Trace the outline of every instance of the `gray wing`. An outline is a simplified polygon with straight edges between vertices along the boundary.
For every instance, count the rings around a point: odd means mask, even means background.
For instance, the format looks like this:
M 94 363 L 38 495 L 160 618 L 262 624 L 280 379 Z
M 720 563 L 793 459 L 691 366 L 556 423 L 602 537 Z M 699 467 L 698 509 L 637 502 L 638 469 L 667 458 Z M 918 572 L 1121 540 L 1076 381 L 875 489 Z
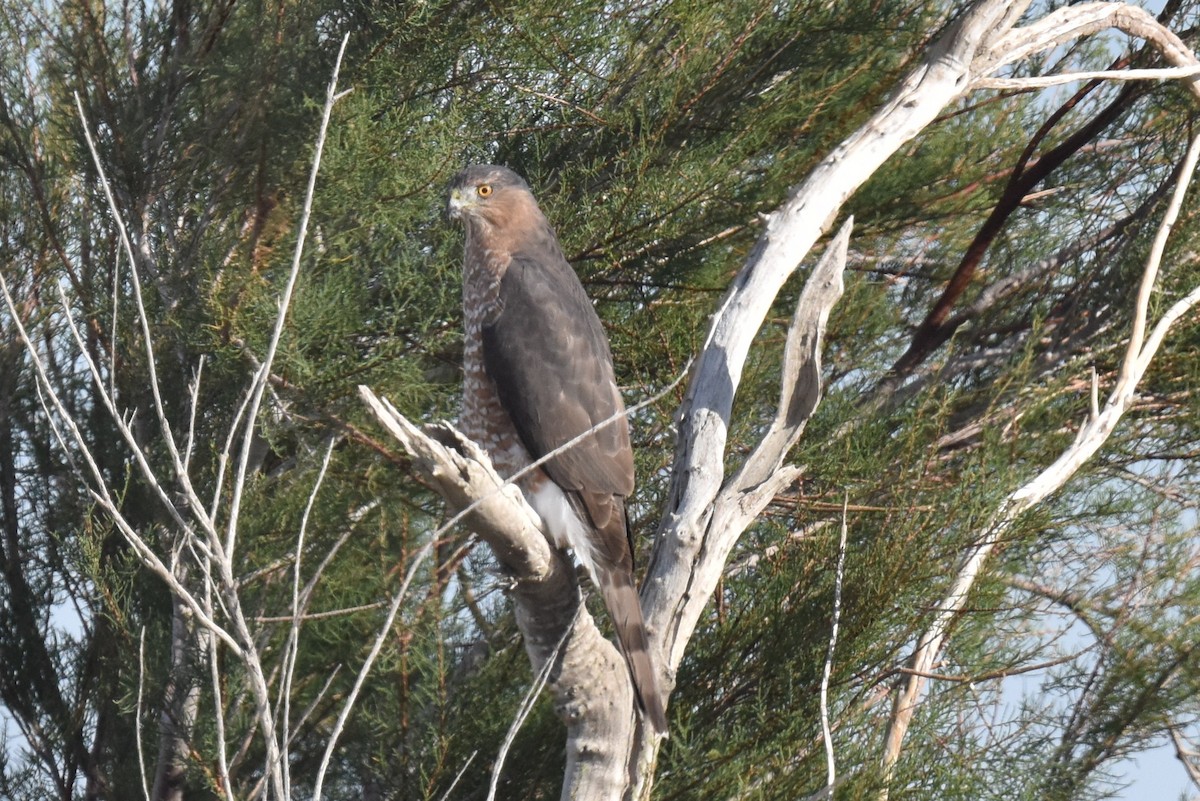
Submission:
M 602 326 L 575 273 L 556 249 L 540 259 L 523 254 L 513 258 L 499 286 L 499 312 L 482 330 L 484 365 L 526 449 L 537 460 L 625 409 L 614 380 L 611 355 Z M 596 496 L 627 496 L 633 491 L 634 473 L 627 421 L 623 417 L 586 435 L 578 444 L 548 460 L 542 468 L 562 488 L 580 493 L 591 514 Z M 604 528 L 608 520 L 592 520 L 599 527 Z
M 536 460 L 625 409 L 615 383 L 610 351 L 599 320 L 576 275 L 555 248 L 552 259 L 515 258 L 499 285 L 500 313 L 482 329 L 484 365 L 526 449 Z M 589 551 L 595 556 L 595 576 L 629 669 L 638 701 L 657 732 L 667 731 L 664 698 L 657 685 L 641 608 L 633 577 L 632 551 L 623 501 L 633 490 L 634 472 L 627 420 L 623 417 L 585 436 L 578 444 L 548 460 L 542 468 L 590 518 L 593 528 Z

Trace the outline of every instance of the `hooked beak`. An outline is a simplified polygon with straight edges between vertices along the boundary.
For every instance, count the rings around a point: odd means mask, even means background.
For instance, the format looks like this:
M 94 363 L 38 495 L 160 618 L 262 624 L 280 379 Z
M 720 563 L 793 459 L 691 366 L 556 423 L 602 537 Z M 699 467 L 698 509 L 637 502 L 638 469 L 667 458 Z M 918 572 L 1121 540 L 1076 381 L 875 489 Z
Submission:
M 456 188 L 451 190 L 447 205 L 446 211 L 449 218 L 453 220 L 458 220 L 462 218 L 465 211 L 475 206 L 469 194 L 460 188 Z

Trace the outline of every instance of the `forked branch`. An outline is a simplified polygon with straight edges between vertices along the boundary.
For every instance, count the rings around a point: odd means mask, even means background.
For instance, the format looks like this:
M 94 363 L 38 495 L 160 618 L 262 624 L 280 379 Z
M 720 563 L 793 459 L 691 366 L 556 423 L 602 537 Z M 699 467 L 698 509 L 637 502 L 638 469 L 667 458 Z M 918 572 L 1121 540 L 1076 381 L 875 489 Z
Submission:
M 1093 412 L 1080 428 L 1073 443 L 1055 461 L 1022 486 L 1010 493 L 993 515 L 989 524 L 979 533 L 944 598 L 937 604 L 932 622 L 919 639 L 909 663 L 910 670 L 896 695 L 885 739 L 883 762 L 885 777 L 890 777 L 901 753 L 903 742 L 930 672 L 939 657 L 951 629 L 988 560 L 1019 516 L 1058 490 L 1105 444 L 1132 401 L 1137 387 L 1171 327 L 1200 301 L 1200 286 L 1174 303 L 1160 318 L 1147 338 L 1145 330 L 1149 301 L 1169 233 L 1176 220 L 1200 156 L 1200 135 L 1190 145 L 1171 202 L 1160 224 L 1145 265 L 1135 307 L 1134 320 L 1123 365 L 1103 407 Z

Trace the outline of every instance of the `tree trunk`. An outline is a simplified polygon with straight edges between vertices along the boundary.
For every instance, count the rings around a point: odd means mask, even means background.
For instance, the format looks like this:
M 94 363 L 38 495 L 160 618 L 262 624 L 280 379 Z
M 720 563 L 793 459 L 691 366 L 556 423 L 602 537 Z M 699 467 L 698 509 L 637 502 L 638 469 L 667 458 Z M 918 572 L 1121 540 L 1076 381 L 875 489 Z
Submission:
M 200 697 L 199 667 L 202 647 L 199 640 L 192 612 L 182 600 L 172 595 L 171 662 L 169 676 L 164 692 L 159 720 L 159 749 L 151 798 L 155 801 L 183 801 L 187 768 L 190 760 L 192 734 L 197 716 Z M 185 561 L 176 562 L 174 571 L 181 584 L 187 585 L 188 572 Z

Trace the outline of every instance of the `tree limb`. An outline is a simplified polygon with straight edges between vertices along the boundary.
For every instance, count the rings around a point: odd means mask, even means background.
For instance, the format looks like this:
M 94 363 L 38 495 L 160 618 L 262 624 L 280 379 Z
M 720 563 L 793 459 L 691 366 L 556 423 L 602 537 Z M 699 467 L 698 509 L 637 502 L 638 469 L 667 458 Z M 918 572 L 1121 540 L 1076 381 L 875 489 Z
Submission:
M 1103 408 L 1081 426 L 1073 443 L 1051 464 L 1026 483 L 1009 494 L 994 513 L 990 522 L 976 538 L 947 593 L 938 604 L 933 621 L 921 636 L 909 664 L 911 670 L 895 698 L 885 739 L 883 762 L 885 778 L 890 778 L 901 753 L 903 741 L 932 666 L 940 656 L 948 634 L 991 554 L 1020 515 L 1062 487 L 1105 443 L 1133 399 L 1134 391 L 1170 328 L 1181 316 L 1200 302 L 1200 286 L 1175 303 L 1161 317 L 1148 338 L 1144 332 L 1151 287 L 1158 272 L 1163 247 L 1177 216 L 1200 154 L 1199 136 L 1192 141 L 1169 207 L 1160 225 L 1145 266 L 1135 312 L 1135 320 L 1123 366 Z M 887 799 L 886 785 L 880 797 Z
M 562 646 L 548 680 L 559 713 L 568 727 L 567 765 L 562 798 L 604 801 L 623 797 L 629 784 L 628 761 L 635 733 L 633 692 L 623 660 L 615 646 L 602 636 L 583 604 L 574 568 L 564 554 L 551 546 L 541 528 L 541 521 L 515 486 L 499 478 L 485 452 L 446 423 L 419 429 L 368 388 L 359 387 L 360 395 L 385 427 L 414 459 L 414 467 L 442 494 L 450 508 L 459 510 L 466 525 L 488 544 L 506 573 L 512 578 L 516 618 L 535 672 L 540 672 Z
M 642 594 L 652 643 L 658 638 L 667 657 L 665 668 L 673 673 L 720 578 L 729 555 L 738 538 L 771 499 L 802 473 L 798 467 L 783 467 L 783 459 L 799 437 L 821 398 L 820 351 L 829 312 L 843 292 L 842 278 L 853 221 L 847 219 L 806 282 L 788 331 L 780 396 L 776 416 L 765 436 L 702 512 L 703 518 L 692 520 L 697 528 L 684 531 L 682 516 L 665 514 Z M 723 401 L 728 383 L 703 384 L 696 371 L 689 392 L 690 405 L 709 420 L 703 430 L 717 435 L 708 425 L 727 426 L 729 411 L 712 418 L 713 410 Z M 718 345 L 710 340 L 696 365 L 713 364 Z M 706 460 L 706 474 L 719 469 L 723 460 L 710 453 Z M 687 469 L 677 459 L 675 477 Z M 688 544 L 677 550 L 668 544 Z
M 1182 763 L 1189 779 L 1196 788 L 1200 791 L 1200 755 L 1187 739 L 1178 725 L 1172 724 L 1168 728 L 1177 759 Z

